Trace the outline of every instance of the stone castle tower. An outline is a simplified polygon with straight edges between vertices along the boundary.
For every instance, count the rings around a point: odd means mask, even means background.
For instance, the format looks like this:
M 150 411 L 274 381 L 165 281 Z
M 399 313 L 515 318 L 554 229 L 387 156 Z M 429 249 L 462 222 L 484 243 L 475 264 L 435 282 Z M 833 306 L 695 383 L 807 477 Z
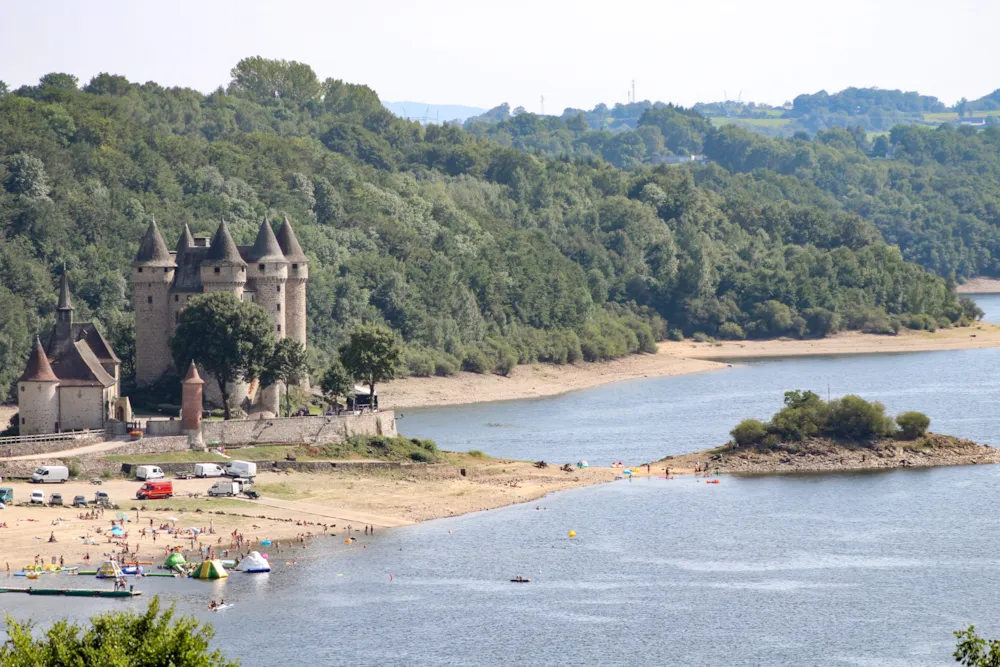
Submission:
M 289 221 L 285 218 L 276 236 L 268 220 L 262 221 L 253 246 L 236 246 L 224 221 L 220 225 L 212 238 L 194 238 L 186 224 L 173 253 L 169 251 L 155 223 L 150 223 L 132 266 L 133 306 L 136 316 L 136 378 L 140 385 L 152 383 L 173 367 L 168 341 L 179 321 L 181 311 L 193 295 L 214 292 L 229 292 L 244 301 L 255 302 L 265 310 L 274 326 L 277 338 L 289 337 L 306 346 L 306 285 L 308 278 L 308 260 L 299 244 Z M 277 413 L 279 387 L 266 388 L 259 396 L 259 405 L 264 409 Z

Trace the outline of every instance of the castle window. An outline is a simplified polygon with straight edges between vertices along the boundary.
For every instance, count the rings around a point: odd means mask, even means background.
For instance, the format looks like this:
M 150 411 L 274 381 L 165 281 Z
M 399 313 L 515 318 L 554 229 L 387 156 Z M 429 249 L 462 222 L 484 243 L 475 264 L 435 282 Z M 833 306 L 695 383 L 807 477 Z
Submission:
M 179 301 L 179 295 L 174 294 L 174 301 L 177 302 Z
M 258 267 L 259 271 L 265 271 L 265 264 L 259 264 Z
M 295 270 L 299 269 L 298 268 L 298 264 L 297 263 L 293 263 L 292 265 L 292 269 Z
M 278 285 L 275 287 L 277 288 L 277 292 L 281 293 L 281 287 L 282 286 Z
M 26 421 L 25 418 L 22 417 L 21 420 L 21 424 L 24 425 L 25 425 Z
M 137 271 L 139 272 L 137 273 L 141 273 L 143 272 L 143 268 L 142 267 L 138 267 Z
M 21 392 L 25 392 L 26 388 L 23 384 L 20 388 Z
M 220 267 L 214 267 L 214 273 L 220 273 Z
M 280 333 L 281 331 L 281 326 L 279 323 L 277 326 L 277 332 Z
M 170 269 L 169 267 L 165 267 L 164 270 L 165 273 L 169 273 Z
M 147 304 L 152 304 L 153 302 L 153 297 L 151 296 L 147 296 Z
M 175 313 L 175 323 L 179 323 L 179 319 L 180 313 Z
M 280 303 L 276 305 L 277 312 L 281 312 L 281 305 Z

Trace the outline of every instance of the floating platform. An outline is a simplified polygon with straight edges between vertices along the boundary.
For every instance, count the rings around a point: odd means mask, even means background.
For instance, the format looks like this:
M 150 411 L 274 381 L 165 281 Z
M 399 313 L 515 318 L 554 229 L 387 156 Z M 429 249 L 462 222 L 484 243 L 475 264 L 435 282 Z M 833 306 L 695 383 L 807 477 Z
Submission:
M 53 589 L 19 588 L 0 588 L 0 593 L 25 593 L 29 595 L 54 596 L 94 597 L 107 598 L 129 598 L 141 595 L 141 591 L 120 591 L 93 589 Z

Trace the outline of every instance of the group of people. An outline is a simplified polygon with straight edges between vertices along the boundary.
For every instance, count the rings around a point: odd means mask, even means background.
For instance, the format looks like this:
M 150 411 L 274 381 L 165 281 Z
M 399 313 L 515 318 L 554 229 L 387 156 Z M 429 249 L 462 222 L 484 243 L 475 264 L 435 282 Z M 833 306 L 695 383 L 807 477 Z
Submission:
M 210 601 L 208 606 L 209 610 L 214 610 L 218 608 L 225 607 L 226 603 L 224 599 L 221 599 L 218 603 L 214 599 Z

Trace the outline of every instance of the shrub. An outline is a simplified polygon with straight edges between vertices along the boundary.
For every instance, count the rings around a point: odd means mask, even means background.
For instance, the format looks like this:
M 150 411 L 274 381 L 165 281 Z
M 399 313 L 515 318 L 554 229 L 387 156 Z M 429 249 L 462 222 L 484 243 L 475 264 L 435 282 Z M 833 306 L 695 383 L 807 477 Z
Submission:
M 438 376 L 445 377 L 451 376 L 456 374 L 460 367 L 459 361 L 454 357 L 447 354 L 443 354 L 436 359 L 434 366 L 434 374 Z
M 893 420 L 885 415 L 885 406 L 877 401 L 869 402 L 855 395 L 848 395 L 843 398 L 829 402 L 830 414 L 825 428 L 832 436 L 854 440 L 866 440 L 891 434 L 894 430 Z
M 725 322 L 719 327 L 718 336 L 723 339 L 730 340 L 742 340 L 746 337 L 742 327 L 734 322 Z
M 762 442 L 767 435 L 767 428 L 762 422 L 756 419 L 745 419 L 735 426 L 730 433 L 735 443 L 741 447 L 754 445 Z
M 896 418 L 896 422 L 899 427 L 899 433 L 902 438 L 908 440 L 913 440 L 924 435 L 927 431 L 930 424 L 930 420 L 925 414 L 914 411 L 910 411 L 899 414 Z
M 407 350 L 404 356 L 404 365 L 408 375 L 419 377 L 428 377 L 435 374 L 435 363 L 432 354 L 424 350 Z
M 805 310 L 803 313 L 805 317 L 807 328 L 810 335 L 821 338 L 836 333 L 842 329 L 843 325 L 842 319 L 839 314 L 824 308 L 817 307 Z
M 480 450 L 470 450 L 466 453 L 471 457 L 476 458 L 484 458 L 486 457 L 485 453 Z
M 695 342 L 703 343 L 712 341 L 712 338 L 703 332 L 698 331 L 693 334 L 692 339 Z
M 422 463 L 430 463 L 435 459 L 427 452 L 419 449 L 412 451 L 409 455 L 410 459 L 415 462 Z
M 683 341 L 684 339 L 683 330 L 675 328 L 670 330 L 667 336 L 669 340 L 674 341 Z
M 492 369 L 493 365 L 484 352 L 478 348 L 474 347 L 466 348 L 463 360 L 462 367 L 465 371 L 482 374 L 488 373 Z

